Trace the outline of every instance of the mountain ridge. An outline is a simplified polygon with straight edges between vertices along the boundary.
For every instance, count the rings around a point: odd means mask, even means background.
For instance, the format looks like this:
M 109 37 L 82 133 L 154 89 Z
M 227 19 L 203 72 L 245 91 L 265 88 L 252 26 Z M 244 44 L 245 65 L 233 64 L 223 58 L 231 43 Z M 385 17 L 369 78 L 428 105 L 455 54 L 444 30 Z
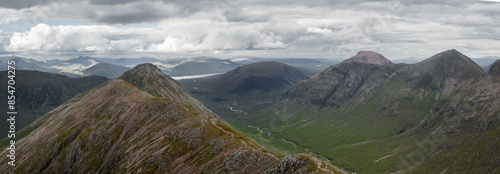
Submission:
M 213 114 L 189 105 L 191 100 L 171 78 L 165 75 L 153 64 L 144 64 L 129 70 L 120 77 L 71 99 L 30 125 L 34 130 L 24 138 L 17 141 L 17 153 L 22 154 L 16 158 L 17 167 L 9 168 L 7 164 L 0 167 L 3 171 L 49 173 L 72 173 L 76 172 L 89 173 L 224 173 L 230 172 L 243 173 L 276 173 L 280 172 L 293 173 L 345 173 L 332 165 L 303 154 L 286 156 L 271 153 L 229 126 Z M 7 151 L 3 151 L 0 155 L 6 155 Z M 155 86 L 144 86 L 147 84 Z
M 382 65 L 348 61 L 333 65 L 318 74 L 300 82 L 284 94 L 278 103 L 249 115 L 237 117 L 244 123 L 269 133 L 267 137 L 255 132 L 250 135 L 261 138 L 261 143 L 271 142 L 284 148 L 293 149 L 303 149 L 323 156 L 346 170 L 363 173 L 452 173 L 466 171 L 473 173 L 490 173 L 496 171 L 500 163 L 497 157 L 499 152 L 500 121 L 498 117 L 500 113 L 500 85 L 497 77 L 487 74 L 466 56 L 456 50 L 449 50 L 437 54 L 417 64 L 396 64 Z M 295 143 L 292 147 L 274 142 L 275 138 Z

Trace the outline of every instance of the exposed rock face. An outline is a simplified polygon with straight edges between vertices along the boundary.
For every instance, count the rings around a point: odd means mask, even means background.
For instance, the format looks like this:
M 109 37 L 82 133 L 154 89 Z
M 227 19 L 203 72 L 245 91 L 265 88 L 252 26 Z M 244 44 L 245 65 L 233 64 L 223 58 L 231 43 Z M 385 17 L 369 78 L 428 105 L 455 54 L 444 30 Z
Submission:
M 368 96 L 377 89 L 382 87 L 388 81 L 389 77 L 395 73 L 395 68 L 365 63 L 352 62 L 348 61 L 330 67 L 316 75 L 301 82 L 292 89 L 286 92 L 283 96 L 281 100 L 283 103 L 304 104 L 311 104 L 322 108 L 325 107 L 339 107 L 350 99 L 352 98 L 356 98 L 355 95 L 363 98 Z
M 355 62 L 372 64 L 379 65 L 388 65 L 393 64 L 390 60 L 386 58 L 382 55 L 378 53 L 371 51 L 360 51 L 354 56 L 342 62 Z
M 495 61 L 494 63 L 489 66 L 488 73 L 494 76 L 496 76 L 500 75 L 500 60 Z
M 163 74 L 152 64 L 142 64 L 100 87 L 78 96 L 60 106 L 30 125 L 34 131 L 24 138 L 17 141 L 16 154 L 23 154 L 16 157 L 16 167 L 5 165 L 0 166 L 0 171 L 11 171 L 15 173 L 274 173 L 278 172 L 301 173 L 334 173 L 343 172 L 330 164 L 322 162 L 308 155 L 294 155 L 286 157 L 268 152 L 260 146 L 226 124 L 198 103 L 193 99 L 169 77 Z M 7 163 L 7 158 L 3 158 L 0 162 Z M 3 151 L 0 155 L 6 156 L 7 151 Z
M 323 71 L 299 83 L 295 87 L 284 94 L 281 100 L 283 103 L 306 104 L 312 104 L 321 108 L 326 107 L 339 107 L 355 95 L 362 96 L 370 95 L 372 88 L 379 88 L 388 81 L 389 77 L 394 74 L 396 68 L 392 67 L 393 63 L 382 55 L 371 51 L 361 51 L 354 56 L 338 64 L 329 67 Z M 363 86 L 368 83 L 370 87 L 369 88 Z
M 327 106 L 332 107 L 338 107 L 352 98 L 354 103 L 360 102 L 365 99 L 369 98 L 378 92 L 394 78 L 404 78 L 406 88 L 420 88 L 438 90 L 445 88 L 449 89 L 451 84 L 456 85 L 459 80 L 468 80 L 476 76 L 485 76 L 484 71 L 468 57 L 455 50 L 448 50 L 435 55 L 419 63 L 410 65 L 397 65 L 393 64 L 380 54 L 372 52 L 360 52 L 355 56 L 339 64 L 334 65 L 328 68 L 314 76 L 303 81 L 298 84 L 292 89 L 285 93 L 281 99 L 283 103 L 308 104 L 323 107 Z M 462 84 L 457 87 L 467 87 Z

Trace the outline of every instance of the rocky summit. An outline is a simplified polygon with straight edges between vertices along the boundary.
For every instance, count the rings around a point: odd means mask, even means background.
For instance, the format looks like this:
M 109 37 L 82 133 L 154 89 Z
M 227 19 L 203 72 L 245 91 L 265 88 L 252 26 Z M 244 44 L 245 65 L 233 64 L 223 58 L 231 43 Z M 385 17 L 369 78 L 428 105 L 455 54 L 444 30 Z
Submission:
M 393 64 L 391 61 L 382 55 L 378 53 L 371 51 L 360 51 L 354 56 L 342 62 L 356 62 L 373 64 L 380 65 L 386 65 Z
M 20 133 L 28 135 L 16 141 L 16 150 L 15 168 L 9 165 L 1 165 L 0 170 L 15 173 L 339 173 L 343 172 L 330 164 L 304 154 L 285 156 L 270 152 L 231 127 L 207 110 L 192 98 L 169 77 L 163 74 L 153 64 L 142 64 L 126 72 L 120 77 L 79 95 L 66 102 L 34 122 Z M 9 151 L 3 151 L 1 156 L 6 156 Z M 3 158 L 1 162 L 7 164 L 7 158 Z

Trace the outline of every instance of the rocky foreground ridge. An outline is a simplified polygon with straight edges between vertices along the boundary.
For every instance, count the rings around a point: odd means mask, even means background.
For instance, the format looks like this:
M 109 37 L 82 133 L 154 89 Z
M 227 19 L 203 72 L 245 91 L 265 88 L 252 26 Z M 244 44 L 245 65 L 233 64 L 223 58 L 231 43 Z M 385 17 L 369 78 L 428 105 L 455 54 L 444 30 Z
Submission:
M 328 163 L 307 155 L 295 155 L 285 156 L 269 152 L 228 125 L 190 96 L 172 79 L 162 73 L 153 64 L 142 64 L 124 73 L 120 78 L 112 80 L 96 88 L 81 94 L 58 107 L 31 124 L 24 132 L 29 134 L 16 142 L 16 167 L 8 166 L 6 157 L 1 160 L 0 171 L 8 171 L 14 173 L 342 173 L 342 171 Z M 5 157 L 9 151 L 3 151 L 0 155 Z

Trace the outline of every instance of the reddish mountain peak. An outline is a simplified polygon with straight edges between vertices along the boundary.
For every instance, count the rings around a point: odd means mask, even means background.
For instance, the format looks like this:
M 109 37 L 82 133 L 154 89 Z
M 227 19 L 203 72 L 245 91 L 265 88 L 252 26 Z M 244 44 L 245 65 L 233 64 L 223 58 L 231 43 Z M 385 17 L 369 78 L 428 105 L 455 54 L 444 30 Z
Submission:
M 382 55 L 376 52 L 370 51 L 360 51 L 354 56 L 344 61 L 345 62 L 356 62 L 373 64 L 380 65 L 386 65 L 393 64 L 391 61 Z

